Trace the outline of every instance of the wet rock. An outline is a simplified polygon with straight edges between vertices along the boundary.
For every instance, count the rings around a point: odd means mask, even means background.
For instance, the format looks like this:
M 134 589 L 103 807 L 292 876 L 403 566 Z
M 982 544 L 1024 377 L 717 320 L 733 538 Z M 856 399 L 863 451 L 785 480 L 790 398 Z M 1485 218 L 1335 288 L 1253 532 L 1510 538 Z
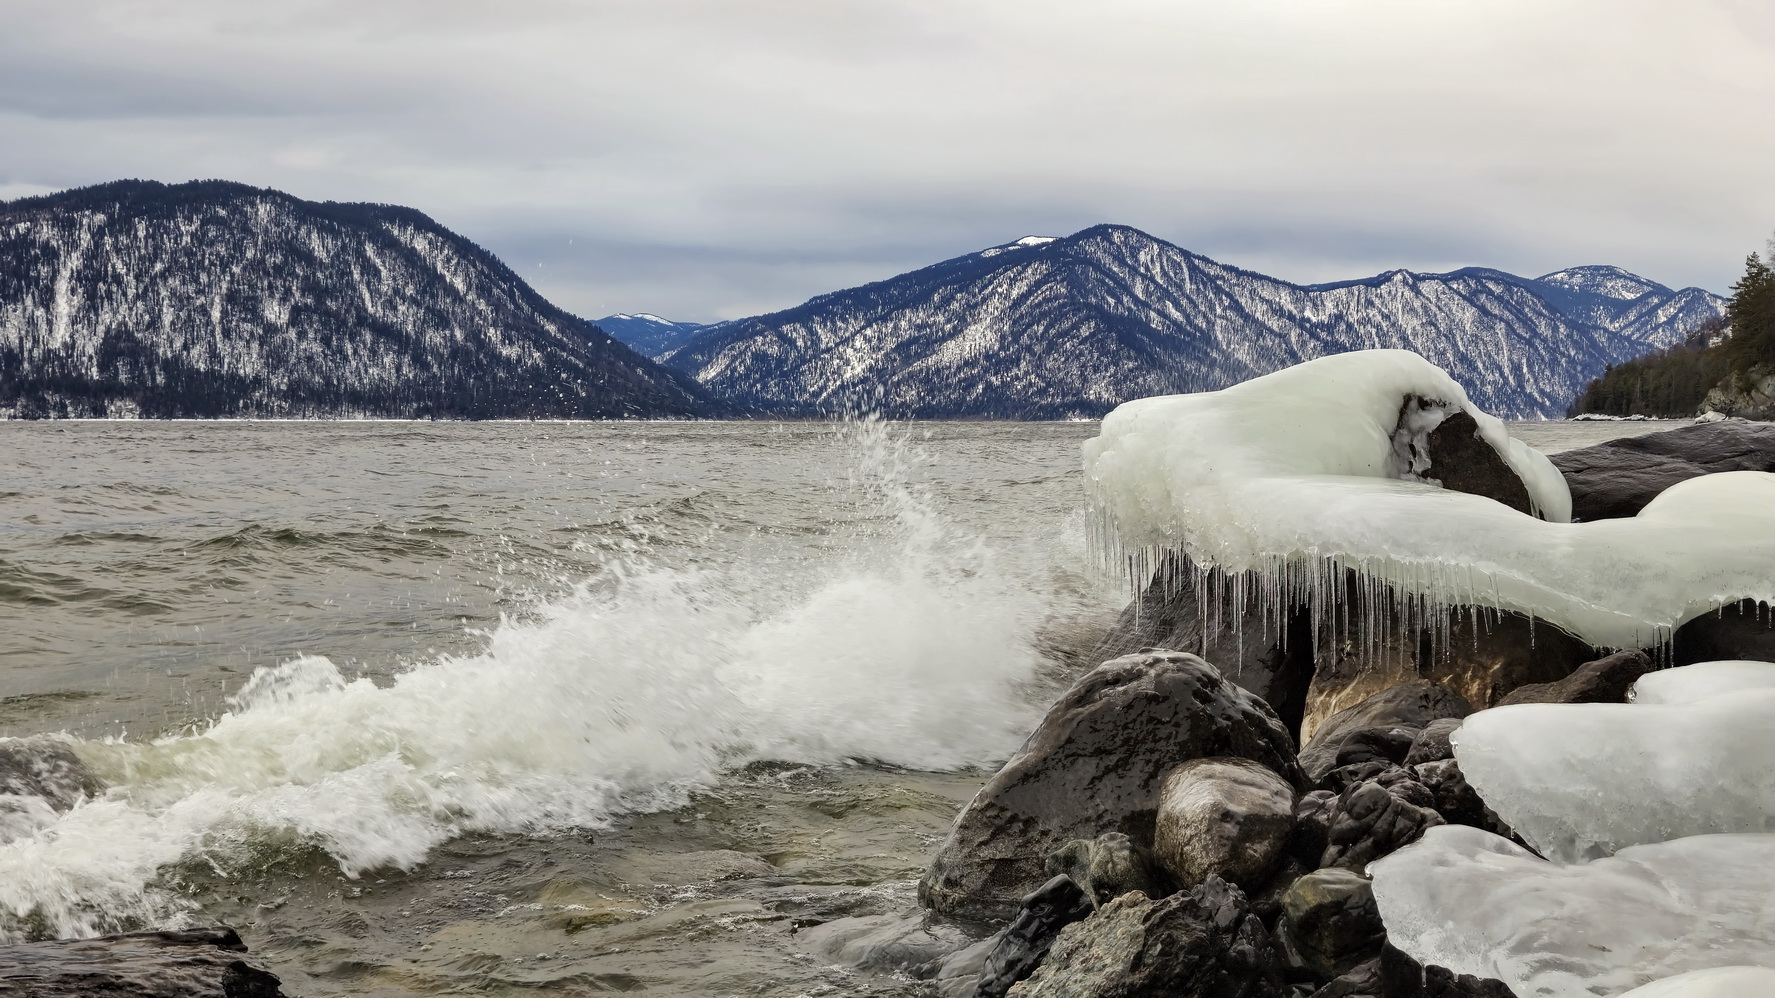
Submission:
M 64 739 L 54 736 L 41 735 L 22 738 L 0 739 L 0 795 L 40 798 L 56 811 L 65 811 L 96 787 L 85 766 Z
M 1225 678 L 1262 698 L 1278 715 L 1289 732 L 1298 732 L 1314 670 L 1311 616 L 1305 605 L 1283 609 L 1273 606 L 1253 575 L 1199 570 L 1187 557 L 1168 553 L 1139 597 L 1125 610 L 1098 649 L 1098 661 L 1150 648 L 1163 648 L 1195 654 L 1216 665 Z
M 1154 856 L 1183 885 L 1195 885 L 1215 874 L 1248 890 L 1262 885 L 1279 859 L 1293 829 L 1296 794 L 1293 786 L 1269 769 L 1248 759 L 1211 758 L 1191 760 L 1177 767 L 1167 776 L 1160 797 L 1155 833 Z
M 1761 661 L 1775 661 L 1775 611 L 1768 604 L 1746 599 L 1727 605 L 1682 624 L 1673 635 L 1673 663 L 1680 666 L 1698 662 L 1739 659 Z
M 1450 717 L 1435 720 L 1424 726 L 1415 739 L 1401 764 L 1408 767 L 1423 763 L 1453 758 L 1453 750 L 1450 737 L 1462 724 L 1463 718 Z
M 1392 996 L 1385 993 L 1380 958 L 1376 957 L 1357 966 L 1328 982 L 1324 986 L 1310 992 L 1308 998 L 1417 998 L 1413 995 Z
M 1423 468 L 1415 470 L 1416 476 L 1446 489 L 1484 496 L 1525 514 L 1532 514 L 1530 495 L 1524 483 L 1491 444 L 1480 437 L 1477 421 L 1463 410 L 1447 415 L 1424 439 L 1423 456 L 1429 462 Z M 1415 399 L 1407 398 L 1406 406 L 1410 406 Z M 1402 412 L 1402 426 L 1408 417 Z
M 1668 486 L 1704 474 L 1729 471 L 1775 471 L 1775 425 L 1728 421 L 1688 426 L 1673 430 L 1621 439 L 1549 456 L 1565 476 L 1572 495 L 1574 519 L 1585 521 L 1633 516 Z
M 1010 919 L 1021 899 L 1048 879 L 1043 859 L 1069 841 L 1119 830 L 1141 848 L 1151 848 L 1163 776 L 1188 759 L 1212 756 L 1244 757 L 1266 765 L 1297 787 L 1305 781 L 1294 759 L 1292 738 L 1262 700 L 1222 678 L 1215 668 L 1196 656 L 1172 652 L 1150 652 L 1109 661 L 1088 673 L 1057 701 L 1022 748 L 961 812 L 919 886 L 920 902 L 937 911 L 987 919 Z
M 934 968 L 940 959 L 973 943 L 973 937 L 961 928 L 932 918 L 925 911 L 908 914 L 841 918 L 803 930 L 798 935 L 800 945 L 832 963 L 858 970 L 884 973 L 909 970 L 918 977 L 920 968 Z
M 1510 988 L 1501 981 L 1456 974 L 1442 967 L 1422 965 L 1400 950 L 1390 944 L 1383 947 L 1379 963 L 1381 991 L 1375 998 L 1517 998 Z
M 1299 761 L 1308 779 L 1318 784 L 1336 767 L 1362 761 L 1403 762 L 1417 736 L 1431 721 L 1447 718 L 1463 718 L 1474 711 L 1467 699 L 1434 682 L 1413 678 L 1390 686 L 1324 720 L 1300 752 Z M 1349 757 L 1344 755 L 1346 744 L 1352 749 Z
M 1429 789 L 1433 795 L 1433 808 L 1448 824 L 1461 824 L 1488 830 L 1506 837 L 1511 836 L 1511 831 L 1484 802 L 1477 792 L 1465 780 L 1456 760 L 1449 758 L 1419 764 L 1410 768 L 1418 783 Z
M 281 998 L 280 979 L 244 958 L 247 948 L 233 929 L 214 928 L 187 931 L 138 933 L 87 939 L 0 946 L 0 996 L 47 998 L 99 995 L 138 998 Z
M 1058 876 L 1024 899 L 1018 914 L 1007 927 L 991 937 L 972 998 L 1002 998 L 1013 985 L 1029 977 L 1045 958 L 1062 929 L 1089 916 L 1095 908 L 1092 902 L 1069 877 Z
M 1168 893 L 1162 872 L 1157 868 L 1149 851 L 1137 845 L 1125 833 L 1110 832 L 1091 840 L 1075 839 L 1066 843 L 1046 857 L 1045 872 L 1052 876 L 1064 876 L 1078 886 L 1093 907 L 1099 907 L 1123 894 L 1137 890 L 1154 899 Z
M 1368 863 L 1390 853 L 1420 837 L 1427 828 L 1446 823 L 1437 812 L 1420 804 L 1410 802 L 1380 782 L 1368 781 L 1349 787 L 1340 796 L 1327 833 L 1327 847 L 1319 862 L 1322 867 L 1338 866 L 1357 871 L 1363 871 Z M 1418 784 L 1418 790 L 1428 792 Z
M 1284 961 L 1324 980 L 1337 977 L 1368 961 L 1377 960 L 1387 937 L 1368 877 L 1347 869 L 1332 867 L 1311 872 L 1297 879 L 1282 899 L 1282 916 L 1277 925 L 1277 937 Z
M 1301 796 L 1295 805 L 1295 823 L 1288 847 L 1289 854 L 1310 868 L 1317 868 L 1327 844 L 1331 821 L 1335 815 L 1339 796 L 1339 792 L 1328 790 L 1317 790 Z
M 1527 703 L 1625 703 L 1628 690 L 1639 677 L 1655 667 L 1648 655 L 1636 650 L 1627 650 L 1584 664 L 1571 675 L 1556 682 L 1523 686 L 1516 689 L 1499 701 L 1498 706 Z
M 1065 927 L 1047 957 L 1033 975 L 1010 990 L 1012 998 L 1272 998 L 1283 991 L 1280 963 L 1260 920 L 1250 912 L 1241 891 L 1216 876 L 1193 889 L 1155 902 L 1139 894 L 1126 894 L 1087 919 Z

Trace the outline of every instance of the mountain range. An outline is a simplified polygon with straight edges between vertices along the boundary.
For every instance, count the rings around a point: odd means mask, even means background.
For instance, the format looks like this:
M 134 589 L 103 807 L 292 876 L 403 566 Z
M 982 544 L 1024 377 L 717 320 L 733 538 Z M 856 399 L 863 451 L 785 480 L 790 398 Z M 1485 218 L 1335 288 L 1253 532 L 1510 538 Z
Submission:
M 141 180 L 119 182 L 0 204 L 0 414 L 30 416 L 358 416 L 476 418 L 586 418 L 726 415 L 731 411 L 690 377 L 661 367 L 584 321 L 550 304 L 490 253 L 412 209 L 387 205 L 308 202 L 274 191 L 214 180 L 169 186 Z
M 1044 419 L 1098 416 L 1132 397 L 1216 389 L 1326 354 L 1381 346 L 1414 350 L 1451 372 L 1488 412 L 1521 418 L 1561 416 L 1579 391 L 1606 367 L 1680 340 L 1690 329 L 1723 313 L 1724 299 L 1698 288 L 1672 289 L 1611 266 L 1576 267 L 1531 279 L 1483 268 L 1428 274 L 1397 270 L 1360 280 L 1302 286 L 1214 261 L 1129 227 L 1102 224 L 1063 238 L 1029 237 L 871 284 L 827 294 L 785 311 L 677 332 L 690 338 L 655 355 L 737 406 L 806 416 L 875 412 L 894 417 Z

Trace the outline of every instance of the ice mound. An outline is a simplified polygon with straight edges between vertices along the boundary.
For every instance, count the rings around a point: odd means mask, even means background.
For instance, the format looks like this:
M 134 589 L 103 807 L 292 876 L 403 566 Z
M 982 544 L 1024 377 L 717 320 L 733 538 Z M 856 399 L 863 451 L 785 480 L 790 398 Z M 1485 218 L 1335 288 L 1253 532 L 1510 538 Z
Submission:
M 1758 966 L 1724 967 L 1696 971 L 1657 981 L 1626 993 L 1620 998 L 1764 998 L 1775 994 L 1775 969 Z
M 1321 358 L 1219 391 L 1135 400 L 1113 410 L 1083 449 L 1087 482 L 1106 552 L 1123 558 L 1140 583 L 1165 553 L 1181 552 L 1203 567 L 1256 572 L 1282 586 L 1325 595 L 1335 574 L 1350 567 L 1430 604 L 1496 606 L 1547 620 L 1600 647 L 1642 647 L 1657 643 L 1683 622 L 1728 601 L 1775 598 L 1775 475 L 1753 472 L 1715 473 L 1667 489 L 1635 518 L 1572 524 L 1565 480 L 1542 454 L 1509 437 L 1501 422 L 1476 409 L 1448 374 L 1411 352 L 1376 349 Z M 1395 434 L 1426 428 L 1400 425 L 1405 401 L 1414 396 L 1440 403 L 1411 419 L 1436 420 L 1459 410 L 1475 419 L 1477 431 L 1521 478 L 1542 520 L 1488 499 L 1419 482 Z
M 1508 840 L 1468 826 L 1434 827 L 1418 842 L 1370 865 L 1374 891 L 1391 942 L 1422 962 L 1505 981 L 1518 995 L 1572 998 L 1617 995 L 1649 983 L 1692 971 L 1768 962 L 1775 951 L 1775 834 L 1705 835 L 1628 848 L 1614 856 L 1578 866 L 1544 861 Z M 1771 991 L 1670 990 L 1651 995 L 1775 994 Z M 1722 986 L 1719 979 L 1697 978 L 1696 988 Z
M 1728 660 L 1700 663 L 1649 674 L 1638 679 L 1629 697 L 1636 704 L 1686 704 L 1729 693 L 1755 689 L 1775 689 L 1775 663 L 1739 660 Z
M 1711 833 L 1775 831 L 1775 689 L 1763 687 L 1686 703 L 1648 704 L 1527 704 L 1496 708 L 1471 715 L 1451 739 L 1464 777 L 1495 812 L 1540 853 L 1554 860 L 1578 861 L 1616 853 L 1625 847 Z M 1664 685 L 1682 689 L 1681 669 L 1676 669 Z

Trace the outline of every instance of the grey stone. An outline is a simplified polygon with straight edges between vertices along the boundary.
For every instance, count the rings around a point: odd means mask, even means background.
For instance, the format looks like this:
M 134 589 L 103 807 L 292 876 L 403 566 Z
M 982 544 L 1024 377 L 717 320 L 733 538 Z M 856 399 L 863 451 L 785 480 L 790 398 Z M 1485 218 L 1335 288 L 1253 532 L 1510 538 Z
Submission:
M 1207 758 L 1187 761 L 1170 772 L 1161 791 L 1153 852 L 1159 863 L 1183 885 L 1195 885 L 1215 874 L 1248 890 L 1261 886 L 1279 859 L 1294 827 L 1295 788 L 1267 767 L 1245 758 Z
M 1419 764 L 1410 768 L 1418 783 L 1429 789 L 1433 796 L 1433 808 L 1447 823 L 1468 825 L 1488 830 L 1506 837 L 1511 836 L 1511 830 L 1484 803 L 1481 797 L 1465 780 L 1457 761 L 1451 758 Z
M 1056 702 L 1017 754 L 981 789 L 959 815 L 918 888 L 921 902 L 934 910 L 971 917 L 1009 919 L 1022 898 L 1048 879 L 1043 859 L 1068 841 L 1118 830 L 1143 849 L 1151 846 L 1163 777 L 1178 763 L 1205 756 L 1239 756 L 1265 764 L 1297 787 L 1305 783 L 1294 757 L 1292 737 L 1258 697 L 1223 679 L 1215 668 L 1194 655 L 1171 652 L 1150 652 L 1112 660 L 1086 674 Z
M 1282 898 L 1282 915 L 1277 927 L 1277 936 L 1286 959 L 1322 979 L 1335 978 L 1368 961 L 1378 959 L 1387 935 L 1368 878 L 1351 870 L 1333 867 L 1311 872 L 1297 879 Z
M 0 946 L 0 996 L 23 998 L 52 998 L 102 995 L 135 998 L 281 998 L 280 979 L 243 957 L 247 948 L 233 929 L 214 928 L 184 931 L 135 933 L 87 939 Z
M 1456 974 L 1443 967 L 1421 964 L 1390 944 L 1383 947 L 1379 963 L 1381 991 L 1375 998 L 1516 998 L 1512 990 L 1501 981 Z
M 1462 718 L 1473 712 L 1473 707 L 1466 699 L 1438 684 L 1422 679 L 1412 679 L 1388 687 L 1327 718 L 1300 752 L 1299 761 L 1309 780 L 1319 783 L 1340 764 L 1340 757 L 1347 743 L 1363 751 L 1374 752 L 1384 745 L 1398 752 L 1392 762 L 1403 762 L 1418 732 L 1432 721 L 1444 718 Z
M 1464 722 L 1461 717 L 1438 718 L 1425 725 L 1414 740 L 1401 765 L 1409 767 L 1422 763 L 1452 758 L 1453 752 L 1450 736 Z
M 1044 868 L 1049 875 L 1067 877 L 1078 887 L 1093 907 L 1099 907 L 1123 894 L 1137 890 L 1154 899 L 1167 893 L 1164 875 L 1156 867 L 1148 850 L 1135 844 L 1126 833 L 1110 832 L 1091 840 L 1077 839 L 1067 842 L 1046 857 Z
M 1625 703 L 1628 690 L 1639 677 L 1655 667 L 1647 654 L 1636 650 L 1627 650 L 1587 663 L 1566 678 L 1552 683 L 1532 684 L 1517 688 L 1499 701 L 1498 706 L 1529 703 Z
M 1088 918 L 1064 928 L 1048 956 L 1032 976 L 1010 989 L 1012 998 L 1273 998 L 1283 992 L 1280 963 L 1260 920 L 1251 913 L 1240 890 L 1215 876 L 1193 889 L 1155 902 L 1139 894 L 1126 894 Z
M 1323 867 L 1338 866 L 1360 872 L 1371 862 L 1419 838 L 1427 828 L 1446 823 L 1436 811 L 1408 800 L 1380 782 L 1368 781 L 1349 787 L 1340 796 L 1327 833 L 1327 847 L 1319 863 Z
M 1684 623 L 1674 633 L 1672 643 L 1674 665 L 1684 665 L 1707 661 L 1740 659 L 1762 661 L 1775 661 L 1775 612 L 1768 604 L 1746 599 L 1729 604 Z
M 1674 430 L 1621 439 L 1551 455 L 1552 462 L 1564 474 L 1572 495 L 1574 519 L 1584 521 L 1633 516 L 1670 485 L 1705 474 L 1730 471 L 1775 471 L 1775 425 L 1727 421 L 1681 427 Z
M 1013 985 L 1029 977 L 1046 957 L 1059 934 L 1065 927 L 1089 916 L 1095 908 L 1091 901 L 1069 877 L 1058 876 L 1024 899 L 1018 915 L 1009 926 L 994 936 L 982 964 L 973 998 L 1002 998 Z

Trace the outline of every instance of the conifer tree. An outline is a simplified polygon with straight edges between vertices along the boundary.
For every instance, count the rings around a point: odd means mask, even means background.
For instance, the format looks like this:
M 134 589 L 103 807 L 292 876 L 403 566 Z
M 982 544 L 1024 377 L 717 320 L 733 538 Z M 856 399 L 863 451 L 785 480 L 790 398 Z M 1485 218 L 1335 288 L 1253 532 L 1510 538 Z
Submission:
M 1745 275 L 1732 286 L 1734 293 L 1726 311 L 1733 331 L 1728 347 L 1734 371 L 1745 371 L 1754 365 L 1775 363 L 1775 271 L 1755 253 L 1747 257 Z

